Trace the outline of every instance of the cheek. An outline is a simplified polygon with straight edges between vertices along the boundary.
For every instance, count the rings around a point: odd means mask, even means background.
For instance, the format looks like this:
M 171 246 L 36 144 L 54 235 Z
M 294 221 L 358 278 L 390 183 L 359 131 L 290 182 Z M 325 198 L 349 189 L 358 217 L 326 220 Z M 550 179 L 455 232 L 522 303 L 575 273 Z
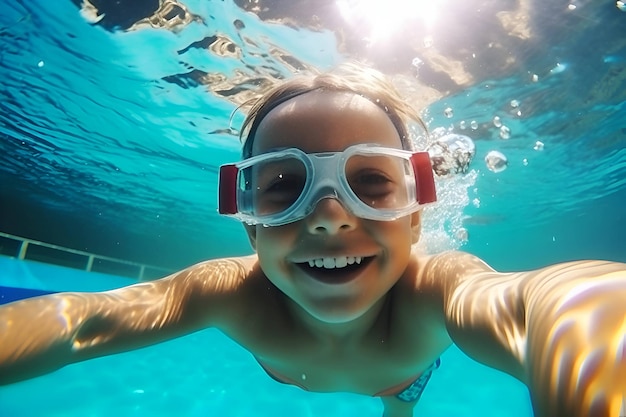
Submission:
M 401 246 L 411 242 L 412 234 L 412 226 L 409 218 L 403 218 L 395 221 L 385 222 L 378 222 L 378 234 L 391 245 L 396 246 Z
M 289 229 L 289 225 L 282 226 L 276 227 L 266 227 L 258 225 L 257 227 L 256 234 L 258 244 L 261 245 L 262 244 L 267 247 L 269 243 L 273 244 L 275 242 L 285 242 L 289 240 L 292 234 Z
M 385 246 L 394 265 L 401 269 L 404 267 L 405 259 L 408 263 L 408 258 L 410 254 L 414 238 L 410 220 L 401 219 L 396 221 L 389 222 L 381 227 L 378 231 L 381 244 Z
M 293 247 L 294 233 L 288 225 L 277 227 L 269 227 L 257 226 L 256 235 L 256 249 L 261 265 L 265 268 L 266 265 L 275 264 L 277 261 L 282 262 L 290 247 Z

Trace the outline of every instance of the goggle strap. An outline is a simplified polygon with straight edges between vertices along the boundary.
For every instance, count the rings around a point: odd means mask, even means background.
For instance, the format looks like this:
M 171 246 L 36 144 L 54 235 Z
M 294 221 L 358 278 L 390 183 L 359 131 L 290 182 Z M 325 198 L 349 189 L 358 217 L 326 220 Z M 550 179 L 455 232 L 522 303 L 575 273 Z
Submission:
M 412 166 L 417 178 L 416 185 L 416 193 L 419 204 L 425 204 L 435 202 L 437 199 L 433 172 L 430 159 L 428 152 L 414 152 L 410 159 Z
M 237 205 L 236 196 L 238 171 L 240 171 L 235 164 L 229 164 L 220 166 L 219 175 L 219 188 L 218 186 L 219 193 L 218 210 L 220 214 L 233 215 L 237 214 Z

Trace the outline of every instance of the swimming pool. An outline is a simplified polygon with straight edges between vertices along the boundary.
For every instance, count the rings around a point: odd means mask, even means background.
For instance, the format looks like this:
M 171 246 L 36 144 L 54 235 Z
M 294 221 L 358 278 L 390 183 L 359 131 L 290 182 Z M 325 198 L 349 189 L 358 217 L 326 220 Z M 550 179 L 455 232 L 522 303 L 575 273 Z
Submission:
M 309 67 L 327 68 L 357 56 L 373 62 L 392 75 L 424 115 L 432 131 L 463 133 L 476 143 L 476 156 L 467 174 L 440 180 L 442 204 L 431 216 L 425 239 L 439 250 L 458 246 L 478 255 L 500 270 L 526 269 L 571 259 L 594 258 L 626 261 L 626 45 L 621 41 L 626 14 L 611 2 L 509 2 L 504 5 L 486 1 L 440 2 L 439 26 L 414 18 L 412 31 L 397 34 L 392 26 L 409 31 L 391 15 L 387 39 L 373 39 L 365 12 L 334 22 L 330 12 L 335 2 L 321 2 L 316 12 L 271 1 L 229 1 L 139 2 L 148 9 L 156 3 L 172 6 L 153 20 L 122 2 L 96 2 L 106 13 L 98 17 L 78 0 L 39 1 L 3 2 L 0 33 L 0 230 L 84 251 L 175 269 L 206 259 L 249 253 L 250 249 L 240 224 L 217 216 L 215 204 L 217 166 L 240 157 L 236 131 L 241 115 L 232 112 L 248 91 L 269 80 L 286 77 Z M 38 379 L 0 388 L 0 416 L 52 416 L 339 415 L 378 416 L 382 410 L 378 400 L 349 394 L 313 394 L 273 382 L 246 352 L 218 332 L 208 330 L 158 346 L 78 364 Z M 414 414 L 434 416 L 531 416 L 526 389 L 514 380 L 476 364 L 453 348 L 444 354 L 442 367 L 436 372 Z M 95 291 L 128 284 L 129 279 L 0 257 L 0 285 L 47 291 L 74 290 Z M 486 168 L 484 157 L 494 149 L 508 157 L 507 170 L 496 173 Z
M 71 365 L 54 373 L 12 385 L 0 387 L 0 415 L 15 417 L 44 416 L 48 417 L 121 416 L 199 416 L 216 415 L 232 417 L 239 416 L 380 416 L 382 412 L 380 400 L 352 394 L 317 394 L 277 383 L 267 376 L 250 354 L 219 332 L 211 329 L 148 348 Z M 471 361 L 454 347 L 442 355 L 442 366 L 434 373 L 426 391 L 415 410 L 416 415 L 440 416 L 495 417 L 505 415 L 513 417 L 527 417 L 532 415 L 526 387 L 512 378 Z M 38 287 L 50 291 L 73 289 L 87 291 L 105 290 L 128 284 L 128 278 L 81 271 L 64 267 L 0 256 L 0 286 Z

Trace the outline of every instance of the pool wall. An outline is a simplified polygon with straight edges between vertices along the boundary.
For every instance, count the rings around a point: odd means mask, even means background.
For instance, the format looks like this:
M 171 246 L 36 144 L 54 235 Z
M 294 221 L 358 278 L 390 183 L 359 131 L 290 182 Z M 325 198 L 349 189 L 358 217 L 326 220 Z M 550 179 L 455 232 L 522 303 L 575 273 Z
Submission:
M 19 299 L 53 292 L 74 291 L 82 291 L 86 292 L 103 291 L 121 287 L 138 281 L 130 278 L 93 272 L 86 272 L 81 270 L 31 261 L 17 259 L 12 257 L 0 256 L 0 305 Z

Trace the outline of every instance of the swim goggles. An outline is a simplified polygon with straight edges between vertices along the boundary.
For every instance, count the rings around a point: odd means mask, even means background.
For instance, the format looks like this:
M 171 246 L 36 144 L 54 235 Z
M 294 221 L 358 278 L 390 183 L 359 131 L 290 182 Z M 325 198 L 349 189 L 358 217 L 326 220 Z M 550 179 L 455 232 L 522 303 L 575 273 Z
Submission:
M 382 221 L 391 221 L 407 215 L 420 209 L 425 204 L 436 201 L 435 185 L 428 152 L 415 152 L 369 144 L 358 144 L 339 152 L 306 153 L 296 148 L 282 149 L 254 156 L 237 163 L 221 165 L 219 176 L 219 213 L 236 218 L 250 224 L 262 224 L 266 226 L 280 226 L 302 219 L 311 213 L 319 201 L 325 198 L 335 198 L 355 216 L 366 219 Z

